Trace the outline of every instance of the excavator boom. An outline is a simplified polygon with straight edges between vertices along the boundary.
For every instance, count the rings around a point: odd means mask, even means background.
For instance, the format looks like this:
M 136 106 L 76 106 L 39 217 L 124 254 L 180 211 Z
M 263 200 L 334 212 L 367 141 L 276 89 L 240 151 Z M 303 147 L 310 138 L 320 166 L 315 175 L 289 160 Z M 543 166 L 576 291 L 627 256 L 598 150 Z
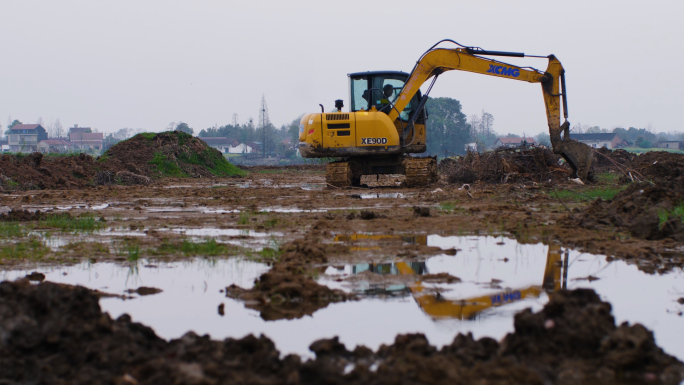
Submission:
M 476 55 L 487 55 L 525 57 L 525 54 L 493 51 L 487 51 L 467 47 L 452 49 L 434 48 L 436 45 L 421 56 L 406 82 L 393 107 L 389 114 L 390 120 L 395 121 L 424 83 L 431 78 L 451 70 L 459 70 L 532 83 L 541 83 L 551 142 L 555 153 L 560 154 L 571 166 L 579 178 L 587 179 L 593 156 L 591 148 L 584 144 L 569 139 L 569 123 L 567 119 L 567 104 L 564 75 L 565 71 L 559 60 L 553 54 L 547 57 L 549 61 L 546 71 L 542 72 L 529 67 L 520 67 Z M 564 122 L 561 126 L 561 96 L 564 116 Z

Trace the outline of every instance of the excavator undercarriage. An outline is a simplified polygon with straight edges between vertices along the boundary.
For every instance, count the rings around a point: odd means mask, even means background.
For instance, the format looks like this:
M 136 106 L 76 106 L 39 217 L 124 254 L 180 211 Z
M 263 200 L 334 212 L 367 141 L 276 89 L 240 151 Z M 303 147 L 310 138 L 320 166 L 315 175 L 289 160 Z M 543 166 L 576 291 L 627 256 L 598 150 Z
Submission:
M 364 157 L 350 158 L 340 161 L 329 163 L 326 168 L 326 183 L 334 187 L 361 186 L 361 177 L 364 175 L 386 175 L 390 174 L 405 175 L 407 179 L 405 183 L 407 187 L 416 187 L 425 186 L 438 180 L 437 170 L 436 157 L 391 156 L 383 158 L 370 158 Z

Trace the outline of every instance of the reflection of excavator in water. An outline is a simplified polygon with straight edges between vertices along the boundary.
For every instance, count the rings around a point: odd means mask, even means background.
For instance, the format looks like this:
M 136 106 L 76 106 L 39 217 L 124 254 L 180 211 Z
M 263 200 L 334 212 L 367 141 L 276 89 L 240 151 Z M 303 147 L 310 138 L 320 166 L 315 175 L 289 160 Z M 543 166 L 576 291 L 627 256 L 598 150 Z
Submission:
M 475 318 L 482 312 L 488 309 L 516 302 L 529 297 L 538 297 L 545 291 L 550 297 L 554 292 L 567 287 L 567 278 L 568 254 L 562 257 L 560 246 L 551 244 L 548 250 L 546 264 L 542 284 L 521 288 L 512 288 L 477 297 L 454 300 L 446 299 L 438 293 L 431 292 L 425 287 L 419 276 L 428 273 L 425 262 L 405 262 L 370 264 L 360 264 L 352 267 L 352 275 L 367 271 L 378 274 L 418 275 L 418 280 L 406 285 L 392 285 L 385 288 L 371 287 L 364 291 L 368 295 L 387 294 L 393 294 L 408 290 L 425 313 L 434 318 L 446 318 L 469 319 Z M 356 239 L 365 239 L 371 235 L 355 234 Z M 392 236 L 374 236 L 387 238 Z
M 579 178 L 587 179 L 592 157 L 591 147 L 569 139 L 569 123 L 567 119 L 567 106 L 564 71 L 562 65 L 554 55 L 548 55 L 548 67 L 544 72 L 528 67 L 521 67 L 482 57 L 483 55 L 498 56 L 525 57 L 523 53 L 492 51 L 463 46 L 451 40 L 442 40 L 423 54 L 410 74 L 394 71 L 363 72 L 350 74 L 350 113 L 341 112 L 343 101 L 337 99 L 334 112 L 310 113 L 302 117 L 299 129 L 299 148 L 302 156 L 307 158 L 342 157 L 342 161 L 327 164 L 326 183 L 337 186 L 359 185 L 362 175 L 385 174 L 404 174 L 408 186 L 424 185 L 436 180 L 436 160 L 432 158 L 414 158 L 406 155 L 426 152 L 426 109 L 427 96 L 438 76 L 445 71 L 458 70 L 541 84 L 553 150 L 565 159 Z M 430 78 L 434 78 L 425 95 L 421 96 L 420 86 Z M 454 49 L 436 48 L 441 42 L 450 42 L 459 45 Z M 561 95 L 565 122 L 560 124 Z

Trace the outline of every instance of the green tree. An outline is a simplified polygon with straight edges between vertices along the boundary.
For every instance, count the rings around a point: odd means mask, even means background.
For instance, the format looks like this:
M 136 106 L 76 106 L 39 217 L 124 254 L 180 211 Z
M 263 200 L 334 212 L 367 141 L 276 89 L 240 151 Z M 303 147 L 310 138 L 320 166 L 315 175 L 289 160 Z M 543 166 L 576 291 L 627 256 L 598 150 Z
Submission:
M 287 132 L 292 144 L 296 147 L 299 140 L 299 126 L 301 119 L 304 115 L 300 115 L 300 116 L 294 119 L 287 127 Z
M 175 131 L 180 131 L 193 135 L 194 131 L 187 123 L 181 122 L 177 124 L 175 128 Z
M 471 137 L 465 115 L 462 111 L 461 104 L 458 100 L 446 97 L 439 98 L 429 98 L 426 105 L 429 112 L 427 122 L 427 152 L 432 155 L 447 156 L 465 153 L 465 145 L 470 141 Z
M 11 134 L 11 128 L 18 124 L 23 124 L 22 122 L 18 120 L 14 120 L 8 127 L 6 131 L 4 132 L 5 136 L 9 136 L 7 135 Z

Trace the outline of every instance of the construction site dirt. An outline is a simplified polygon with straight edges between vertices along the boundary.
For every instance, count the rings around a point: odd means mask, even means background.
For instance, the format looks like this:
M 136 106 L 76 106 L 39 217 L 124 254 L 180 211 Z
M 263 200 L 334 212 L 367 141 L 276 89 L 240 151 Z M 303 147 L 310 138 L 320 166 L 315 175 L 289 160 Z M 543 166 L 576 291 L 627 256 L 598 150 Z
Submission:
M 246 168 L 229 178 L 174 150 L 184 139 L 164 148 L 163 137 L 145 160 L 122 163 L 85 156 L 69 158 L 3 156 L 0 202 L 0 265 L 0 377 L 2 383 L 105 383 L 128 384 L 167 383 L 484 383 L 509 384 L 652 383 L 679 384 L 684 378 L 684 338 L 680 332 L 684 322 L 684 156 L 661 152 L 636 155 L 606 151 L 597 152 L 590 181 L 569 180 L 570 170 L 547 150 L 535 149 L 471 155 L 439 163 L 440 181 L 424 187 L 404 187 L 402 176 L 362 176 L 361 187 L 336 188 L 325 183 L 325 165 Z M 179 167 L 184 177 L 161 176 L 160 152 L 169 159 L 193 160 Z M 52 182 L 40 184 L 40 175 L 49 175 Z

